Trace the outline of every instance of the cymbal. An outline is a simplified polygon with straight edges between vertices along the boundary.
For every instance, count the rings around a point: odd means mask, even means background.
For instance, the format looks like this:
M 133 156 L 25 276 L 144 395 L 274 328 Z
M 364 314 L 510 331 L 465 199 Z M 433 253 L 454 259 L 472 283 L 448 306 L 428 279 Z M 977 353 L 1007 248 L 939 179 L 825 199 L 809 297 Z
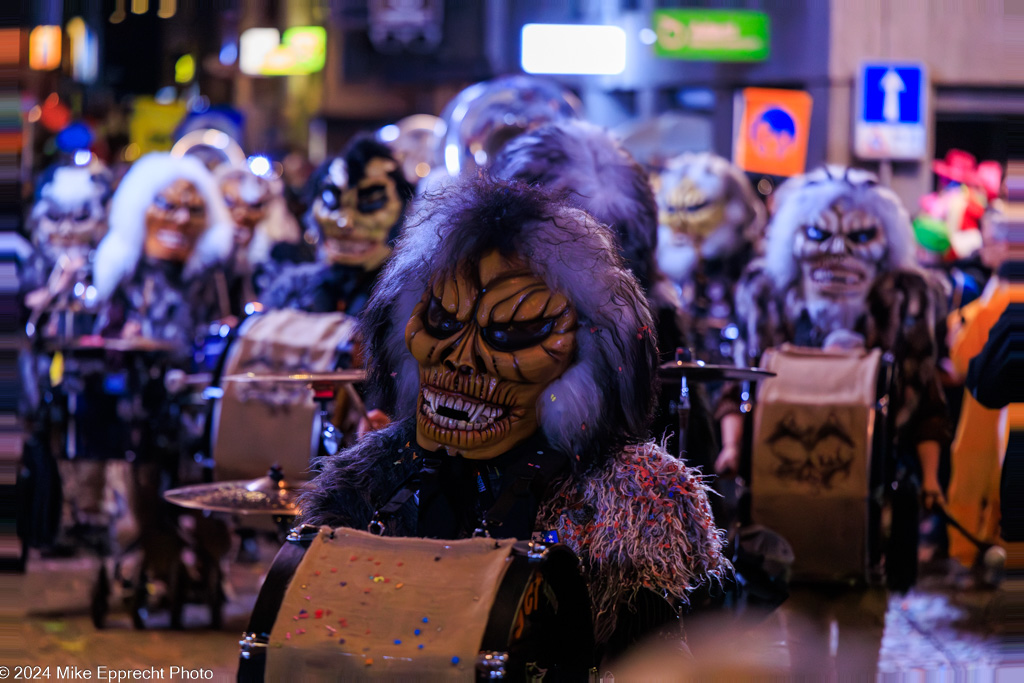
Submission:
M 283 516 L 297 516 L 300 512 L 296 503 L 299 494 L 308 488 L 309 482 L 289 482 L 277 475 L 270 475 L 252 480 L 227 481 L 193 485 L 170 490 L 164 493 L 164 498 L 173 504 L 187 508 L 243 514 L 265 514 Z
M 296 383 L 303 384 L 328 383 L 332 382 L 345 383 L 364 382 L 367 374 L 365 370 L 356 368 L 323 372 L 293 373 L 258 373 L 248 372 L 225 375 L 221 381 L 250 382 Z
M 179 345 L 172 341 L 138 337 L 122 339 L 118 338 L 104 338 L 96 336 L 85 336 L 66 340 L 49 340 L 44 344 L 48 350 L 69 353 L 81 353 L 110 351 L 119 352 L 170 352 L 178 350 Z
M 700 361 L 695 362 L 681 361 L 671 361 L 661 365 L 658 370 L 659 380 L 678 380 L 685 377 L 688 381 L 701 382 L 706 382 L 732 380 L 737 381 L 756 381 L 775 376 L 776 373 L 758 368 L 741 367 L 726 365 L 718 365 L 706 364 Z

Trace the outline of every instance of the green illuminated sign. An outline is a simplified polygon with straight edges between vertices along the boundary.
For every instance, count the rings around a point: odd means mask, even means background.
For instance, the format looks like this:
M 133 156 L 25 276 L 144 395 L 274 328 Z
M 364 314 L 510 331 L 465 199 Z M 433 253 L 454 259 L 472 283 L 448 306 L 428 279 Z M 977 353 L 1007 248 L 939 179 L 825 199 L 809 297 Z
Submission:
M 652 19 L 656 38 L 654 49 L 657 56 L 677 59 L 719 61 L 765 61 L 769 55 L 770 24 L 768 14 L 752 11 L 667 9 L 654 11 Z

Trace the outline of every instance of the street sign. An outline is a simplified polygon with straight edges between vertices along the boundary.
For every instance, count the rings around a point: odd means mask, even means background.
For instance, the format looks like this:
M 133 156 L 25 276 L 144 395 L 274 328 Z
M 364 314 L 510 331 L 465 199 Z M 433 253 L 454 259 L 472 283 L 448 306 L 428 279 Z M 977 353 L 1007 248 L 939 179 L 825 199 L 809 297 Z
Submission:
M 739 167 L 750 172 L 792 177 L 805 171 L 812 104 L 812 96 L 805 91 L 761 88 L 747 88 L 738 93 L 736 101 L 737 123 L 734 133 L 734 160 Z
M 677 59 L 719 61 L 764 61 L 769 57 L 770 35 L 770 25 L 769 16 L 763 12 L 742 10 L 661 9 L 653 11 L 652 22 L 656 37 L 654 49 L 656 56 Z
M 864 63 L 860 71 L 857 86 L 856 113 L 854 127 L 854 153 L 862 159 L 896 160 L 914 160 L 923 158 L 927 151 L 927 99 L 928 83 L 925 65 L 914 63 Z

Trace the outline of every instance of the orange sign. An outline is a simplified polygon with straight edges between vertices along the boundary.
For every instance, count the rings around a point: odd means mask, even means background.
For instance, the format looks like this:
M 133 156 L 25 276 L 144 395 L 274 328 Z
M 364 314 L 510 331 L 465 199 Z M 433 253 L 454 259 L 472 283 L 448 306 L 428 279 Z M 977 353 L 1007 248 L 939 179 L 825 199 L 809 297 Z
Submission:
M 746 171 L 783 176 L 793 176 L 805 171 L 812 102 L 812 96 L 805 91 L 757 88 L 746 88 L 737 96 L 738 128 L 734 134 L 734 162 Z

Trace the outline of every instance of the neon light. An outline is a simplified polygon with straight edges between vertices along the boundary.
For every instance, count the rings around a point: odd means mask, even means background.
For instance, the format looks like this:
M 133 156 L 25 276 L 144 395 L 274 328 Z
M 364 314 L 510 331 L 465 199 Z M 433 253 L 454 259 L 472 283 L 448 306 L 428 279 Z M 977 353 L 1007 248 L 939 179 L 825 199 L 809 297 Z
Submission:
M 184 84 L 190 83 L 195 77 L 195 60 L 191 54 L 184 54 L 176 61 L 174 69 L 175 73 L 175 80 L 177 83 Z
M 60 26 L 52 25 L 42 25 L 36 27 L 31 31 L 29 39 L 29 65 L 31 69 L 41 71 L 52 70 L 59 67 L 61 62 L 61 38 L 62 34 Z
M 248 75 L 260 75 L 267 57 L 280 43 L 280 32 L 275 28 L 249 28 L 240 35 L 240 54 L 239 65 L 242 72 Z

